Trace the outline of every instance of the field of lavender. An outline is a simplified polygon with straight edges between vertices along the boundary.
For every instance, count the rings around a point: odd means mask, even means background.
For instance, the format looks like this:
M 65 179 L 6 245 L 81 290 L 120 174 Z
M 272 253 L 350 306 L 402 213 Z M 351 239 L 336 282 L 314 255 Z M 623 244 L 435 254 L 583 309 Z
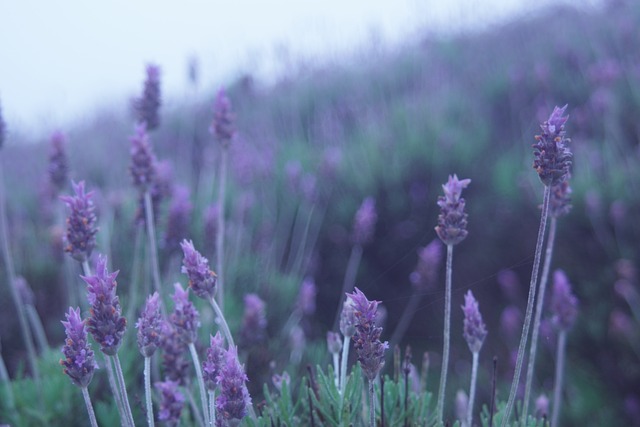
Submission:
M 61 425 L 432 426 L 640 426 L 640 228 L 633 218 L 640 214 L 640 3 L 617 0 L 595 13 L 559 8 L 478 33 L 443 37 L 427 36 L 392 52 L 372 49 L 324 66 L 293 66 L 273 84 L 263 84 L 248 73 L 211 94 L 192 72 L 193 99 L 164 105 L 161 68 L 141 65 L 141 93 L 120 110 L 96 112 L 93 118 L 38 141 L 22 137 L 0 118 L 0 234 L 3 256 L 0 265 L 0 424 L 19 426 Z

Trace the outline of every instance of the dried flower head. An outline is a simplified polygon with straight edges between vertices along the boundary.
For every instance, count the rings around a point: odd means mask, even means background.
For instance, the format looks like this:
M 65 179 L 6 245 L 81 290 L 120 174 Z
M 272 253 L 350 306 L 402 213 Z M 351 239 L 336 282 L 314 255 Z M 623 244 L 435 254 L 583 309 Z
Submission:
M 199 253 L 194 247 L 193 242 L 185 239 L 180 243 L 184 254 L 183 265 L 180 271 L 187 275 L 189 280 L 189 286 L 198 297 L 208 300 L 214 296 L 217 275 L 209 268 L 208 260 Z
M 251 346 L 260 344 L 264 342 L 266 338 L 266 331 L 267 323 L 265 305 L 264 301 L 256 294 L 247 294 L 244 298 L 244 312 L 241 329 L 240 336 L 241 341 L 244 346 Z
M 227 96 L 225 91 L 222 87 L 217 94 L 214 106 L 214 116 L 210 131 L 225 148 L 228 147 L 235 134 L 234 120 L 235 118 L 232 112 L 231 102 Z
M 355 214 L 353 230 L 353 240 L 355 244 L 362 245 L 369 243 L 373 239 L 377 218 L 377 214 L 375 206 L 375 199 L 372 197 L 368 197 L 363 200 L 361 205 Z
M 61 321 L 65 328 L 66 338 L 65 344 L 62 349 L 65 359 L 61 359 L 60 363 L 64 368 L 64 373 L 68 375 L 76 386 L 81 387 L 87 387 L 91 381 L 97 365 L 94 358 L 94 354 L 87 340 L 87 334 L 84 323 L 81 317 L 79 308 L 74 309 L 70 307 L 66 317 L 67 321 Z
M 134 101 L 134 107 L 136 115 L 136 119 L 139 124 L 145 124 L 149 131 L 156 129 L 159 125 L 160 121 L 159 116 L 159 108 L 161 104 L 160 81 L 160 70 L 158 66 L 149 63 L 146 68 L 146 78 L 144 85 L 142 96 Z
M 477 301 L 470 290 L 465 295 L 465 304 L 462 308 L 464 313 L 464 324 L 463 335 L 472 353 L 478 353 L 480 350 L 486 337 L 487 333 L 486 327 L 482 319 Z
M 416 267 L 410 276 L 410 280 L 414 288 L 419 291 L 424 291 L 434 284 L 437 279 L 437 275 L 442 259 L 442 244 L 439 239 L 435 239 L 423 248 L 418 251 L 418 262 Z
M 172 253 L 180 249 L 180 240 L 184 238 L 188 233 L 191 213 L 193 207 L 190 200 L 190 193 L 187 187 L 183 186 L 176 186 L 173 192 L 173 196 L 169 208 L 167 220 L 166 231 L 164 237 L 164 246 L 168 253 Z
M 188 383 L 190 378 L 189 373 L 191 365 L 188 355 L 188 348 L 177 329 L 171 322 L 164 320 L 161 325 L 161 335 L 160 346 L 162 350 L 162 363 L 165 377 L 173 381 L 177 381 L 180 385 L 184 385 Z
M 187 344 L 195 342 L 197 338 L 197 329 L 200 327 L 199 314 L 194 305 L 188 300 L 188 289 L 185 291 L 179 283 L 174 283 L 174 295 L 172 296 L 175 305 L 174 310 L 170 316 L 170 321 L 183 341 Z
M 448 182 L 442 186 L 444 191 L 444 196 L 439 197 L 437 202 L 441 209 L 441 212 L 438 217 L 438 224 L 435 230 L 442 241 L 447 245 L 454 245 L 459 243 L 466 238 L 468 233 L 466 229 L 468 216 L 464 211 L 465 205 L 465 201 L 461 196 L 462 190 L 466 188 L 472 180 L 468 179 L 459 180 L 455 174 L 449 177 Z
M 533 167 L 537 172 L 542 183 L 546 186 L 554 186 L 559 184 L 567 179 L 569 175 L 572 162 L 572 154 L 566 143 L 571 141 L 565 137 L 565 133 L 564 126 L 568 119 L 568 116 L 563 116 L 568 105 L 563 106 L 565 107 L 560 108 L 556 106 L 553 111 L 548 120 L 544 122 L 541 126 L 542 131 L 541 135 L 535 135 L 536 143 L 532 145 L 534 152 L 534 158 Z
M 298 296 L 297 303 L 297 308 L 301 311 L 303 315 L 310 316 L 315 315 L 316 307 L 316 299 L 317 289 L 315 283 L 313 279 L 307 276 L 302 282 Z
M 569 330 L 575 322 L 577 315 L 577 307 L 578 303 L 577 299 L 571 290 L 571 286 L 566 275 L 563 271 L 558 269 L 554 273 L 553 279 L 554 283 L 551 301 L 551 308 L 553 315 L 554 324 L 561 330 Z
M 207 350 L 207 357 L 202 363 L 202 369 L 205 385 L 208 390 L 215 390 L 217 383 L 217 379 L 225 357 L 224 340 L 219 331 L 218 331 L 215 336 L 210 336 L 210 346 Z
M 352 300 L 356 321 L 356 331 L 354 337 L 354 345 L 358 358 L 363 370 L 369 381 L 373 381 L 376 377 L 384 365 L 384 352 L 388 347 L 388 343 L 379 341 L 382 332 L 382 328 L 376 326 L 377 309 L 379 301 L 369 301 L 364 294 L 356 287 L 354 293 L 346 295 Z
M 552 217 L 557 218 L 568 214 L 572 208 L 571 201 L 571 195 L 572 191 L 569 182 L 568 178 L 564 181 L 551 187 L 551 191 L 549 205 L 549 212 Z
M 162 319 L 160 312 L 159 293 L 155 292 L 147 298 L 144 308 L 138 321 L 135 326 L 138 330 L 137 335 L 137 341 L 139 350 L 144 357 L 151 357 L 155 352 L 160 343 Z
M 327 332 L 327 344 L 329 352 L 333 354 L 337 354 L 341 351 L 342 347 L 342 341 L 339 333 L 333 332 L 334 331 L 331 331 Z
M 104 353 L 111 356 L 115 355 L 121 343 L 126 327 L 127 321 L 121 314 L 121 308 L 118 297 L 116 293 L 117 282 L 115 280 L 119 272 L 117 271 L 110 273 L 107 270 L 107 258 L 101 255 L 98 259 L 96 266 L 96 273 L 92 276 L 81 276 L 88 286 L 88 299 L 91 306 L 90 311 L 90 316 L 87 320 L 88 331 L 91 333 L 94 339 L 100 346 L 100 350 Z
M 169 380 L 162 382 L 156 382 L 155 385 L 156 389 L 160 392 L 160 402 L 158 415 L 158 419 L 164 422 L 166 426 L 174 427 L 178 426 L 180 422 L 181 414 L 185 401 L 183 394 L 179 390 L 179 383 Z
M 95 236 L 98 230 L 96 224 L 97 220 L 95 212 L 95 207 L 91 199 L 93 192 L 85 193 L 85 184 L 83 180 L 78 183 L 71 183 L 76 196 L 61 196 L 60 198 L 72 210 L 66 221 L 65 252 L 68 252 L 76 260 L 80 262 L 86 261 L 90 256 L 95 246 L 96 242 Z
M 225 358 L 218 376 L 218 383 L 220 386 L 220 395 L 216 400 L 216 407 L 223 421 L 240 420 L 246 416 L 248 409 L 251 404 L 251 400 L 246 385 L 247 377 L 244 372 L 243 366 L 238 362 L 237 347 L 231 347 L 225 353 Z
M 146 125 L 143 123 L 136 126 L 135 134 L 130 138 L 131 144 L 131 160 L 130 171 L 134 185 L 142 193 L 150 189 L 154 183 L 156 175 L 156 159 L 151 146 L 149 142 Z
M 353 302 L 351 298 L 346 298 L 343 304 L 343 307 L 340 318 L 340 330 L 343 336 L 351 338 L 355 334 L 356 330 L 356 322 L 355 311 Z
M 49 156 L 49 163 L 48 170 L 49 178 L 56 195 L 68 185 L 68 169 L 69 171 L 68 161 L 65 149 L 66 138 L 62 132 L 57 131 L 52 134 L 50 141 L 51 143 L 51 150 Z

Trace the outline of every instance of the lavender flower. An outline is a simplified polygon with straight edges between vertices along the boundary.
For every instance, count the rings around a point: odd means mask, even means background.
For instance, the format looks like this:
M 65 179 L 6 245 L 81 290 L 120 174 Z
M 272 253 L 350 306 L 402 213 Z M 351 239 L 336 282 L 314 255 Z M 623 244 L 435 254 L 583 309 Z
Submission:
M 207 350 L 207 358 L 202 364 L 202 368 L 205 385 L 208 390 L 215 390 L 217 383 L 217 378 L 225 358 L 224 340 L 219 331 L 215 336 L 210 336 L 210 346 Z
M 189 373 L 189 369 L 191 365 L 187 355 L 187 345 L 182 339 L 176 328 L 169 321 L 163 321 L 160 328 L 161 332 L 160 346 L 162 349 L 162 365 L 164 369 L 164 373 L 165 377 L 173 381 L 177 381 L 181 385 L 188 383 Z
M 56 193 L 64 189 L 68 181 L 68 161 L 65 149 L 66 138 L 62 132 L 57 131 L 52 134 L 51 139 L 51 150 L 49 156 L 49 162 L 48 171 L 51 184 L 56 191 Z
M 541 418 L 544 417 L 548 416 L 549 412 L 549 401 L 548 397 L 544 394 L 541 394 L 536 398 L 535 403 L 535 412 L 536 416 Z
M 571 201 L 571 195 L 572 191 L 569 182 L 569 177 L 564 181 L 551 187 L 551 191 L 549 205 L 549 213 L 555 219 L 568 214 L 572 208 Z
M 170 316 L 170 321 L 185 344 L 189 344 L 195 342 L 197 337 L 197 330 L 200 325 L 199 314 L 194 306 L 188 299 L 188 289 L 185 291 L 179 283 L 175 283 L 174 286 L 175 291 L 172 297 L 174 301 L 175 305 L 173 313 Z
M 416 267 L 410 276 L 410 280 L 414 288 L 418 291 L 423 291 L 429 288 L 429 286 L 434 284 L 437 278 L 438 267 L 440 266 L 442 259 L 442 243 L 437 239 L 435 239 L 423 248 L 418 251 L 418 262 Z
M 98 230 L 96 226 L 97 219 L 95 213 L 95 207 L 91 199 L 93 192 L 85 193 L 85 185 L 83 180 L 77 184 L 72 182 L 72 185 L 76 196 L 61 196 L 60 199 L 65 202 L 72 211 L 66 221 L 67 229 L 65 239 L 65 252 L 68 252 L 76 260 L 80 262 L 86 261 L 90 256 L 95 246 L 96 241 L 95 236 Z
M 367 197 L 363 201 L 361 205 L 355 214 L 353 230 L 353 240 L 355 244 L 364 245 L 370 242 L 373 238 L 375 227 L 377 220 L 377 215 L 375 207 L 375 199 L 371 197 Z
M 161 104 L 160 87 L 160 70 L 158 66 L 149 63 L 146 68 L 146 78 L 144 85 L 142 96 L 134 101 L 134 107 L 138 124 L 145 124 L 147 129 L 151 131 L 159 126 L 160 121 L 158 111 Z
M 487 335 L 487 331 L 481 315 L 479 311 L 478 303 L 470 290 L 465 295 L 465 304 L 462 308 L 464 313 L 464 330 L 463 335 L 468 345 L 471 352 L 475 353 L 479 352 Z
M 186 239 L 181 242 L 181 246 L 184 254 L 183 265 L 180 271 L 187 275 L 189 280 L 189 285 L 198 298 L 209 299 L 215 295 L 216 275 L 209 267 L 208 260 L 204 257 L 195 249 L 192 241 Z
M 190 217 L 192 210 L 192 205 L 190 201 L 190 196 L 188 188 L 183 186 L 177 186 L 173 192 L 172 200 L 169 209 L 167 221 L 166 232 L 164 238 L 164 244 L 169 253 L 172 253 L 179 248 L 180 240 L 184 238 L 188 233 Z
M 225 425 L 231 420 L 240 420 L 246 416 L 248 409 L 251 404 L 251 400 L 246 385 L 247 377 L 244 372 L 243 366 L 239 364 L 237 353 L 237 348 L 232 346 L 225 353 L 225 359 L 218 376 L 218 382 L 220 385 L 220 395 L 216 400 L 216 407 Z
M 126 328 L 127 321 L 121 314 L 121 309 L 118 296 L 116 294 L 116 289 L 117 285 L 116 278 L 119 272 L 108 273 L 106 265 L 108 260 L 103 256 L 99 256 L 96 267 L 96 274 L 92 276 L 81 276 L 88 286 L 88 299 L 91 306 L 90 312 L 90 316 L 87 321 L 88 330 L 99 345 L 102 352 L 107 355 L 112 356 L 116 354 L 119 347 Z
M 130 138 L 131 144 L 131 160 L 130 171 L 134 185 L 139 189 L 140 193 L 144 193 L 151 188 L 155 180 L 156 170 L 156 159 L 150 144 L 149 144 L 146 125 L 143 123 L 136 126 L 135 134 Z
M 349 338 L 353 337 L 356 331 L 356 319 L 354 305 L 353 301 L 349 298 L 346 298 L 344 302 L 343 307 L 340 318 L 340 330 L 343 335 L 344 336 Z
M 243 344 L 249 346 L 260 344 L 266 339 L 266 331 L 267 323 L 265 311 L 265 304 L 257 294 L 247 294 L 244 298 L 244 306 L 245 306 L 240 337 Z
M 3 118 L 1 104 L 0 107 L 0 149 L 2 148 L 6 139 L 6 124 Z
M 64 368 L 64 373 L 69 376 L 74 384 L 79 387 L 83 388 L 88 386 L 92 379 L 94 371 L 97 367 L 91 347 L 87 340 L 87 333 L 85 329 L 85 325 L 81 317 L 79 308 L 74 309 L 70 307 L 66 317 L 67 321 L 61 321 L 65 328 L 66 338 L 65 344 L 62 351 L 66 359 L 60 359 L 60 363 Z
M 316 299 L 317 289 L 314 280 L 311 278 L 305 278 L 302 284 L 298 295 L 297 306 L 304 316 L 311 316 L 315 313 L 316 309 Z
M 235 118 L 232 110 L 230 101 L 226 94 L 225 90 L 222 87 L 218 92 L 214 106 L 214 118 L 210 130 L 211 132 L 225 148 L 228 147 L 235 134 L 234 120 Z
M 572 154 L 566 144 L 571 140 L 565 138 L 565 133 L 564 126 L 568 119 L 568 116 L 562 117 L 568 105 L 563 106 L 565 107 L 560 108 L 556 106 L 553 111 L 548 120 L 541 124 L 542 134 L 535 137 L 537 142 L 531 146 L 534 148 L 534 157 L 533 168 L 536 169 L 540 179 L 545 186 L 554 186 L 560 184 L 568 178 L 572 162 Z
M 165 422 L 167 426 L 176 426 L 180 423 L 181 414 L 185 401 L 184 397 L 178 388 L 179 384 L 174 381 L 169 380 L 167 381 L 155 383 L 155 387 L 161 393 L 160 406 L 158 414 L 158 419 Z
M 27 305 L 35 306 L 35 301 L 34 294 L 25 278 L 21 276 L 17 276 L 14 280 L 15 287 L 17 290 L 21 300 L 22 304 Z
M 354 346 L 363 370 L 369 381 L 373 381 L 376 377 L 384 365 L 384 352 L 388 347 L 388 343 L 379 341 L 380 336 L 383 329 L 375 326 L 377 311 L 378 301 L 369 301 L 364 294 L 356 287 L 354 293 L 346 295 L 352 300 L 356 321 L 356 331 L 354 337 Z
M 138 348 L 144 357 L 151 357 L 155 352 L 160 343 L 160 337 L 162 321 L 160 312 L 159 297 L 158 293 L 154 291 L 154 294 L 148 297 L 145 306 L 139 319 L 135 326 L 138 330 L 137 337 Z
M 337 354 L 341 351 L 342 347 L 342 341 L 340 337 L 340 334 L 335 332 L 331 331 L 327 332 L 327 345 L 329 352 L 333 354 Z
M 571 291 L 571 286 L 565 273 L 561 270 L 554 271 L 554 285 L 552 295 L 551 308 L 553 315 L 553 321 L 558 328 L 565 331 L 570 329 L 573 325 L 577 316 L 577 309 L 578 301 Z
M 449 177 L 448 182 L 442 186 L 444 191 L 444 197 L 440 196 L 437 202 L 441 209 L 441 212 L 438 217 L 438 225 L 435 229 L 441 240 L 447 245 L 454 245 L 459 243 L 466 238 L 468 233 L 466 229 L 468 216 L 464 211 L 465 205 L 465 201 L 461 196 L 462 190 L 466 188 L 472 180 L 468 179 L 459 180 L 455 174 Z

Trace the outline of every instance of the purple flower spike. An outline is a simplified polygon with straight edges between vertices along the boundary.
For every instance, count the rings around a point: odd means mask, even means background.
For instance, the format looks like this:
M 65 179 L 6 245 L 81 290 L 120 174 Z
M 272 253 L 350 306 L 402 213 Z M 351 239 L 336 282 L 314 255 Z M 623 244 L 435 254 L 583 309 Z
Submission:
M 554 323 L 559 329 L 567 331 L 572 327 L 575 322 L 577 315 L 577 307 L 578 303 L 577 299 L 571 290 L 571 286 L 565 273 L 561 270 L 556 270 L 553 277 L 554 284 L 551 301 L 551 308 L 553 315 L 553 319 Z
M 239 363 L 237 355 L 237 347 L 232 347 L 225 352 L 225 358 L 218 377 L 218 384 L 220 384 L 220 395 L 216 400 L 216 407 L 219 414 L 225 422 L 232 420 L 240 420 L 247 415 L 248 408 L 251 404 L 251 400 L 246 385 L 247 377 L 244 372 L 243 366 Z
M 265 311 L 265 303 L 257 294 L 247 294 L 244 298 L 244 312 L 240 336 L 242 344 L 246 346 L 251 346 L 260 344 L 266 340 L 266 333 L 267 321 Z
M 155 387 L 161 394 L 158 416 L 158 420 L 163 421 L 168 426 L 174 427 L 179 425 L 182 410 L 185 402 L 185 398 L 179 390 L 177 382 L 169 380 L 167 381 L 155 383 Z
M 486 327 L 482 319 L 477 301 L 470 290 L 465 295 L 465 304 L 462 308 L 464 313 L 464 324 L 463 335 L 472 353 L 478 353 L 480 350 L 486 337 L 487 333 Z
M 438 225 L 435 229 L 441 240 L 447 245 L 454 245 L 459 243 L 466 238 L 468 233 L 466 229 L 468 216 L 464 211 L 465 205 L 465 201 L 461 196 L 462 190 L 466 188 L 472 180 L 468 179 L 459 180 L 457 175 L 449 176 L 448 182 L 442 186 L 444 191 L 444 196 L 439 197 L 437 202 L 441 209 L 441 212 L 438 217 Z
M 159 297 L 158 293 L 154 291 L 154 294 L 148 297 L 145 306 L 139 319 L 135 326 L 138 330 L 137 337 L 137 341 L 140 352 L 145 357 L 151 357 L 155 352 L 160 343 L 162 319 L 160 312 Z
M 215 336 L 210 336 L 210 346 L 207 350 L 207 358 L 202 364 L 202 368 L 205 385 L 208 390 L 215 390 L 217 383 L 217 379 L 225 357 L 224 340 L 219 331 Z
M 185 291 L 179 283 L 175 283 L 174 286 L 175 291 L 172 297 L 174 301 L 175 305 L 173 313 L 170 316 L 170 321 L 185 344 L 195 343 L 197 336 L 197 330 L 200 325 L 199 314 L 194 305 L 188 300 L 188 289 Z
M 355 292 L 346 296 L 352 300 L 356 321 L 356 331 L 354 337 L 354 346 L 363 370 L 369 381 L 373 381 L 376 377 L 384 365 L 384 353 L 388 346 L 387 342 L 381 342 L 380 339 L 382 328 L 376 326 L 376 321 L 378 301 L 369 301 L 364 294 L 356 287 Z
M 557 218 L 568 214 L 572 208 L 571 201 L 571 195 L 572 191 L 569 182 L 569 177 L 565 181 L 553 186 L 551 189 L 551 195 L 550 199 L 549 212 L 552 217 Z
M 356 213 L 354 220 L 353 233 L 353 240 L 355 244 L 362 245 L 369 243 L 373 239 L 377 217 L 375 206 L 375 199 L 371 197 L 366 197 Z
M 65 252 L 68 252 L 76 260 L 80 262 L 86 261 L 90 256 L 95 246 L 96 241 L 95 236 L 98 230 L 96 226 L 97 219 L 95 213 L 95 207 L 91 199 L 93 192 L 85 193 L 85 185 L 83 180 L 77 184 L 72 182 L 72 185 L 76 196 L 61 196 L 60 199 L 65 202 L 72 211 L 66 220 L 67 228 L 65 239 Z
M 191 363 L 187 352 L 188 348 L 181 338 L 175 327 L 168 321 L 163 321 L 161 325 L 161 337 L 160 344 L 162 351 L 162 363 L 165 377 L 173 381 L 177 381 L 180 385 L 184 385 L 188 382 Z
M 66 138 L 62 132 L 56 131 L 51 135 L 51 150 L 49 156 L 49 163 L 48 170 L 50 182 L 56 191 L 56 195 L 68 185 L 68 161 L 65 149 Z
M 343 304 L 343 309 L 341 313 L 340 320 L 340 330 L 343 336 L 351 338 L 355 334 L 356 330 L 356 320 L 354 307 L 353 302 L 350 298 L 346 298 Z
M 301 286 L 299 293 L 297 302 L 297 306 L 305 316 L 311 316 L 315 313 L 316 309 L 316 299 L 317 289 L 314 280 L 311 278 L 305 278 Z
M 442 243 L 437 239 L 435 239 L 423 248 L 418 251 L 418 262 L 414 272 L 411 273 L 410 280 L 415 289 L 419 291 L 423 291 L 427 289 L 436 282 L 438 270 L 442 260 Z
M 190 222 L 190 218 L 193 206 L 190 201 L 190 193 L 187 187 L 182 186 L 178 186 L 173 190 L 173 195 L 169 209 L 166 228 L 166 232 L 164 238 L 165 247 L 170 254 L 179 249 L 180 241 L 188 233 Z
M 204 257 L 195 249 L 192 241 L 182 240 L 181 245 L 184 255 L 181 272 L 187 275 L 189 280 L 189 285 L 195 294 L 199 297 L 207 300 L 213 297 L 215 293 L 216 275 L 209 267 L 208 260 Z
M 90 316 L 87 321 L 88 330 L 92 335 L 95 340 L 100 346 L 100 350 L 105 354 L 112 356 L 116 354 L 119 347 L 126 328 L 126 320 L 121 314 L 121 308 L 118 297 L 116 293 L 117 282 L 115 280 L 119 272 L 108 273 L 106 265 L 108 260 L 103 256 L 99 256 L 96 267 L 96 274 L 88 277 L 81 276 L 88 286 L 88 299 L 91 306 L 90 312 Z
M 226 94 L 225 90 L 221 88 L 218 93 L 214 106 L 214 116 L 210 131 L 221 143 L 224 147 L 228 147 L 235 134 L 234 120 L 235 118 L 232 110 L 230 101 Z
M 553 111 L 548 120 L 541 125 L 542 133 L 535 137 L 536 143 L 532 145 L 534 152 L 534 158 L 533 167 L 537 172 L 542 183 L 546 186 L 554 186 L 560 184 L 568 178 L 572 163 L 572 154 L 566 143 L 571 141 L 565 137 L 565 133 L 564 126 L 568 119 L 568 116 L 563 116 L 568 105 L 563 106 L 565 107 L 560 108 L 556 106 Z
M 87 387 L 91 381 L 97 365 L 94 358 L 94 354 L 87 340 L 87 333 L 85 329 L 85 325 L 81 317 L 79 308 L 74 309 L 70 307 L 66 317 L 67 321 L 61 321 L 65 328 L 66 338 L 65 344 L 62 351 L 66 359 L 60 359 L 60 363 L 64 368 L 64 373 L 68 375 L 76 386 L 83 387 Z
M 156 175 L 156 159 L 148 139 L 146 125 L 143 123 L 136 126 L 135 135 L 130 138 L 131 144 L 131 159 L 130 172 L 133 180 L 134 186 L 138 188 L 141 193 L 143 193 L 152 187 L 155 181 Z
M 159 108 L 161 104 L 160 83 L 160 70 L 158 66 L 149 63 L 146 68 L 146 78 L 144 85 L 142 96 L 134 101 L 134 106 L 137 122 L 141 124 L 145 124 L 149 131 L 157 128 L 160 122 L 159 117 Z

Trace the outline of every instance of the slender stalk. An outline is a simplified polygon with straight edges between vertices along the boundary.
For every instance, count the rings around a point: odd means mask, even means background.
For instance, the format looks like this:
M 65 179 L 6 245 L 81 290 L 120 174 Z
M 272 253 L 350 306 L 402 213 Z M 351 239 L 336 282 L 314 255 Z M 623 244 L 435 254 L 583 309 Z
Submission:
M 183 387 L 184 394 L 188 397 L 190 406 L 195 419 L 198 424 L 202 427 L 206 427 L 204 422 L 203 417 L 199 410 L 192 393 L 190 389 L 186 386 Z
M 550 221 L 544 262 L 540 282 L 538 294 L 536 301 L 536 308 L 531 340 L 531 344 L 528 361 L 528 365 L 526 377 L 522 419 L 527 420 L 529 403 L 531 399 L 531 393 L 537 348 L 537 344 L 538 340 L 547 282 L 548 282 L 549 275 L 552 258 L 557 226 L 557 218 L 552 217 Z
M 145 215 L 146 226 L 149 243 L 149 250 L 151 261 L 153 281 L 155 290 L 162 296 L 157 249 L 152 201 L 150 191 L 148 190 L 144 192 Z M 163 313 L 164 311 L 164 305 L 160 299 Z
M 340 376 L 340 395 L 344 395 L 346 384 L 346 376 L 350 342 L 351 338 L 349 337 L 344 337 L 343 344 L 341 363 Z
M 557 354 L 556 367 L 555 374 L 554 395 L 551 427 L 557 427 L 559 418 L 562 398 L 562 387 L 564 372 L 566 340 L 566 330 L 561 330 L 558 335 Z
M 493 361 L 492 382 L 491 397 L 489 415 L 489 427 L 493 427 L 493 419 L 495 411 L 496 390 L 497 376 L 497 356 L 493 356 Z
M 374 382 L 370 380 L 368 381 L 369 389 L 369 398 L 370 402 L 369 409 L 369 414 L 370 424 L 369 422 L 370 427 L 375 427 L 375 401 Z
M 352 292 L 355 285 L 355 281 L 358 269 L 362 256 L 363 250 L 361 245 L 355 244 L 352 248 L 344 278 L 343 285 L 339 307 L 334 320 L 333 330 L 337 330 L 339 325 L 341 311 L 347 293 Z
M 222 310 L 213 297 L 210 300 L 210 301 L 216 316 L 216 322 L 219 326 L 225 336 L 230 347 L 236 346 L 235 344 L 229 328 L 224 316 Z
M 380 425 L 381 427 L 385 427 L 384 397 L 385 395 L 384 387 L 385 381 L 383 376 L 380 376 L 380 403 L 381 421 Z
M 334 374 L 334 379 L 335 385 L 339 392 L 340 392 L 340 368 L 339 353 L 333 353 L 332 356 L 333 360 Z
M 94 427 L 98 427 L 97 421 L 95 415 L 95 414 L 91 401 L 88 391 L 87 387 L 83 387 L 81 388 L 85 403 L 89 416 L 91 426 Z
M 422 295 L 415 292 L 414 291 L 408 303 L 402 314 L 402 316 L 395 329 L 390 340 L 390 347 L 393 348 L 401 341 L 404 336 L 409 325 L 422 299 Z
M 141 294 L 139 287 L 140 279 L 140 265 L 143 264 L 139 262 L 140 258 L 140 254 L 142 247 L 142 231 L 140 226 L 136 226 L 135 230 L 134 249 L 132 266 L 128 302 L 128 308 L 126 318 L 129 319 L 133 318 L 137 305 L 137 298 L 139 294 Z
M 104 359 L 104 365 L 106 365 L 109 384 L 115 400 L 122 426 L 127 426 L 128 424 L 120 389 L 117 385 L 116 381 L 116 377 L 114 373 L 112 364 L 111 359 L 102 353 L 100 353 Z
M 518 351 L 515 370 L 509 397 L 505 411 L 501 423 L 501 427 L 506 427 L 513 409 L 520 379 L 524 354 L 526 349 L 534 304 L 543 243 L 549 207 L 550 193 L 550 187 L 545 185 L 542 211 L 535 252 L 526 311 L 525 318 Z
M 146 407 L 148 426 L 150 427 L 154 427 L 154 419 L 152 399 L 151 390 L 151 374 L 150 370 L 151 362 L 151 357 L 145 357 L 144 362 L 144 374 L 145 396 Z
M 308 239 L 309 232 L 314 214 L 315 209 L 315 205 L 312 205 L 311 209 L 307 218 L 301 239 L 299 239 L 299 244 L 297 253 L 292 267 L 290 272 L 297 275 L 301 275 L 302 274 L 300 270 L 303 261 L 305 257 L 306 247 Z
M 204 419 L 206 425 L 211 425 L 208 409 L 209 409 L 207 402 L 207 395 L 204 383 L 202 371 L 198 355 L 194 344 L 189 342 L 189 347 L 192 358 L 194 365 L 198 382 Z
M 113 356 L 109 356 L 113 359 L 116 371 L 116 377 L 121 394 L 123 402 L 124 412 L 127 418 L 129 425 L 133 427 L 135 426 L 131 409 L 129 402 L 123 373 L 119 358 L 117 354 Z
M 49 347 L 43 325 L 41 320 L 34 306 L 30 304 L 26 304 L 25 309 L 28 319 L 34 332 L 35 339 L 41 352 L 44 352 Z
M 208 391 L 209 401 L 209 418 L 211 422 L 211 426 L 214 426 L 216 421 L 216 415 L 215 396 L 215 392 L 214 390 L 210 390 Z
M 7 230 L 7 219 L 5 193 L 2 164 L 0 161 L 0 231 L 2 235 L 2 254 L 7 276 L 8 284 L 16 310 L 19 324 L 25 346 L 27 351 L 28 361 L 31 373 L 38 384 L 40 376 L 38 367 L 36 363 L 36 357 L 33 340 L 27 321 L 26 314 L 17 289 L 15 283 L 16 274 L 9 246 L 9 238 Z
M 218 195 L 219 213 L 217 220 L 216 249 L 216 262 L 217 284 L 218 289 L 217 294 L 218 303 L 220 307 L 220 312 L 224 313 L 224 292 L 225 288 L 224 273 L 224 245 L 225 223 L 225 208 L 226 186 L 227 172 L 228 150 L 223 147 L 221 155 Z
M 479 354 L 478 352 L 473 352 L 471 380 L 467 413 L 467 426 L 470 427 L 472 426 L 473 414 L 473 409 L 475 396 L 477 377 Z
M 452 276 L 452 268 L 453 248 L 453 244 L 448 244 L 447 247 L 446 274 L 445 297 L 444 332 L 443 333 L 444 339 L 443 348 L 442 365 L 438 398 L 436 411 L 437 421 L 442 422 L 443 418 L 444 400 L 448 368 L 449 355 L 450 335 L 451 300 Z

